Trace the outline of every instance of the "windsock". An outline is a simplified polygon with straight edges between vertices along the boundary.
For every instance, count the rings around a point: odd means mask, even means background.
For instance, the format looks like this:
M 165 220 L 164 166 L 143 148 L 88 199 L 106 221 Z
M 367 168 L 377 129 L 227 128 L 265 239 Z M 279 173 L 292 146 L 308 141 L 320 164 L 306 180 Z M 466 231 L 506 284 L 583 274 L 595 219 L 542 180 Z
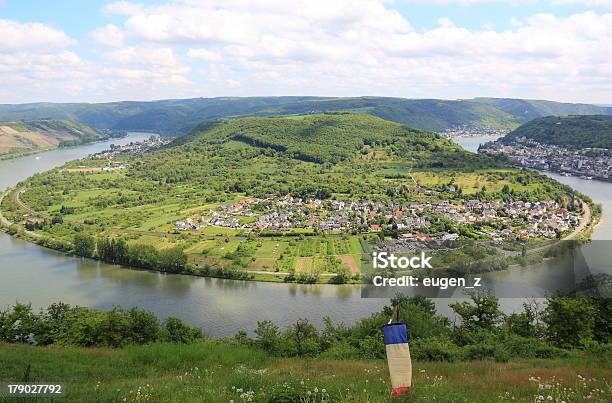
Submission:
M 408 342 L 407 327 L 405 323 L 392 323 L 383 326 L 384 341 L 386 348 L 387 359 L 392 389 L 391 396 L 397 396 L 409 394 L 411 386 L 412 368 Z

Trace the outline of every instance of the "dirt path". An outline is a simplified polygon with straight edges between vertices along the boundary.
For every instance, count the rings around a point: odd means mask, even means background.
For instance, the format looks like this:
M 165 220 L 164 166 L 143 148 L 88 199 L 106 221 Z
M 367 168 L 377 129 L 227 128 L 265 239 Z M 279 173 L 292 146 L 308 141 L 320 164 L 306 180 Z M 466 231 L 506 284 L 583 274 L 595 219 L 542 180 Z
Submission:
M 26 211 L 30 214 L 34 215 L 48 218 L 49 216 L 47 214 L 39 213 L 25 204 L 21 199 L 21 195 L 26 191 L 27 191 L 27 188 L 20 188 L 14 193 L 13 197 L 13 201 L 22 209 Z
M 8 227 L 13 224 L 7 219 L 3 216 L 1 208 L 0 209 L 0 221 L 6 226 Z M 41 235 L 31 231 L 27 230 L 24 227 L 24 232 L 28 235 L 34 238 L 42 238 L 42 236 Z M 2 203 L 2 201 L 3 201 L 6 194 L 6 193 L 0 193 L 0 207 Z M 9 189 L 7 192 L 8 193 Z
M 576 238 L 583 231 L 584 231 L 591 222 L 592 218 L 592 215 L 590 207 L 585 201 L 581 201 L 583 210 L 584 210 L 584 214 L 578 226 L 569 234 L 562 240 L 568 240 Z

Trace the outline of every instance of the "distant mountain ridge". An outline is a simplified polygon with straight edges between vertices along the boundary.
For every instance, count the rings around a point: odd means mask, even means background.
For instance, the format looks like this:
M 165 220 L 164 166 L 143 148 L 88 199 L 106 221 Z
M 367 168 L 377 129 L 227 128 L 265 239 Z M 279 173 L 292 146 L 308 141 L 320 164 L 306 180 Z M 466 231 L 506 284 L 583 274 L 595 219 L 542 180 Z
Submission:
M 550 116 L 534 119 L 516 129 L 501 139 L 501 142 L 508 144 L 520 137 L 524 137 L 545 144 L 550 144 L 564 147 L 570 149 L 595 148 L 601 148 L 612 149 L 612 116 L 598 115 L 573 115 L 569 116 Z
M 288 97 L 201 98 L 152 101 L 148 102 L 128 101 L 95 104 L 87 103 L 41 103 L 10 105 L 0 105 L 0 119 L 32 120 L 37 119 L 59 119 L 70 120 L 101 129 L 130 130 L 145 130 L 170 135 L 183 135 L 203 121 L 210 121 L 230 117 L 311 114 L 333 111 L 347 111 L 362 112 L 424 130 L 441 131 L 451 127 L 465 125 L 513 129 L 534 118 L 551 115 L 589 114 L 612 115 L 612 108 L 585 104 L 569 104 L 550 101 L 498 98 L 479 98 L 460 100 L 414 99 L 379 97 L 361 97 L 349 98 L 286 96 Z

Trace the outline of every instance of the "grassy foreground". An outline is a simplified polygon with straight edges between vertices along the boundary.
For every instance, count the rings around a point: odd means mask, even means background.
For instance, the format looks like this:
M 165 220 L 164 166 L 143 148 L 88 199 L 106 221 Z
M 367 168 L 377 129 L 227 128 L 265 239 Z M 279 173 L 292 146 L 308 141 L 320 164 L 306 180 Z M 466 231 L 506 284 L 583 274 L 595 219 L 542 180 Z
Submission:
M 0 381 L 22 381 L 27 365 L 31 365 L 29 381 L 64 382 L 67 394 L 63 401 L 93 402 L 128 401 L 185 402 L 390 402 L 387 368 L 383 360 L 361 361 L 337 361 L 321 359 L 272 358 L 260 351 L 213 340 L 189 345 L 171 344 L 155 344 L 117 349 L 97 348 L 36 347 L 17 344 L 0 344 Z M 518 360 L 505 363 L 482 361 L 455 363 L 414 362 L 413 393 L 410 401 L 492 402 L 501 400 L 573 402 L 590 401 L 603 402 L 612 400 L 611 369 L 609 357 L 589 355 L 575 355 L 570 358 Z

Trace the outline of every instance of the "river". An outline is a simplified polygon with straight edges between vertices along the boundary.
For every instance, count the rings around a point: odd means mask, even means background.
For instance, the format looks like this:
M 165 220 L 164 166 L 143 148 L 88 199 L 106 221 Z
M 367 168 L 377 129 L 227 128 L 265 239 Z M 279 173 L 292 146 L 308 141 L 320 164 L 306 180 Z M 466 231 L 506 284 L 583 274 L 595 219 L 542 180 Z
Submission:
M 58 301 L 98 308 L 107 308 L 117 305 L 127 308 L 137 306 L 153 311 L 160 317 L 176 316 L 195 326 L 201 326 L 206 334 L 215 337 L 231 336 L 239 330 L 252 331 L 259 320 L 271 320 L 283 327 L 295 322 L 299 318 L 307 318 L 317 325 L 321 325 L 323 316 L 329 316 L 336 322 L 352 323 L 380 309 L 389 300 L 361 298 L 360 286 L 306 285 L 250 282 L 165 274 L 123 268 L 86 259 L 72 257 L 25 242 L 0 233 L 0 308 L 19 302 L 31 302 L 34 307 L 42 307 Z M 127 138 L 65 149 L 61 149 L 11 160 L 0 161 L 0 190 L 13 185 L 35 173 L 47 170 L 71 160 L 108 148 L 111 143 L 120 144 L 148 137 L 148 133 L 131 133 Z M 594 235 L 598 239 L 611 239 L 612 184 L 550 175 L 574 187 L 604 204 L 604 223 L 597 228 Z M 515 279 L 526 279 L 536 284 L 547 280 L 554 270 L 553 265 L 545 265 L 541 270 L 515 270 L 504 273 L 494 273 L 498 286 L 510 286 Z M 520 307 L 522 300 L 517 298 L 501 299 L 503 310 L 510 311 Z M 479 139 L 473 138 L 458 139 L 459 144 L 473 152 L 478 147 Z M 448 299 L 436 299 L 436 306 L 441 313 L 449 314 Z

